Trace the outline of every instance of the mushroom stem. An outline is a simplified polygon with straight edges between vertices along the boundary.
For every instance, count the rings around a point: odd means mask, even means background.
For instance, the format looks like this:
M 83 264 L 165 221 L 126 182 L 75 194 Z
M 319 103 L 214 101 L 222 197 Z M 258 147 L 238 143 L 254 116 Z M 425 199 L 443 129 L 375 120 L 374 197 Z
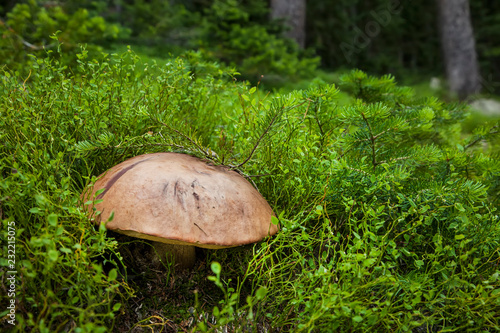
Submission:
M 193 267 L 196 259 L 195 250 L 195 246 L 186 245 L 168 244 L 161 242 L 152 242 L 153 247 L 157 254 L 157 256 L 154 256 L 154 260 L 162 261 L 166 264 L 169 262 L 173 262 L 175 267 L 178 268 L 184 269 Z

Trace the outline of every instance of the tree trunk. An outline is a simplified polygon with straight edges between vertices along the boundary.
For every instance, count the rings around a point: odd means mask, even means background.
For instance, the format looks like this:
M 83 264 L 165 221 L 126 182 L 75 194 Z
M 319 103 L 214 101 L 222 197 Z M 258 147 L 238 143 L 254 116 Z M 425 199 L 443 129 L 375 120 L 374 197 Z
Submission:
M 271 0 L 271 19 L 284 19 L 284 23 L 289 29 L 285 35 L 295 40 L 301 48 L 305 48 L 305 36 L 306 4 L 306 0 Z
M 480 92 L 480 76 L 475 45 L 475 41 L 471 22 L 469 4 L 469 0 L 437 0 L 438 2 L 440 15 L 439 20 L 441 36 L 441 43 L 442 47 L 447 79 L 449 86 L 450 92 L 457 95 L 461 99 L 465 99 L 470 95 Z

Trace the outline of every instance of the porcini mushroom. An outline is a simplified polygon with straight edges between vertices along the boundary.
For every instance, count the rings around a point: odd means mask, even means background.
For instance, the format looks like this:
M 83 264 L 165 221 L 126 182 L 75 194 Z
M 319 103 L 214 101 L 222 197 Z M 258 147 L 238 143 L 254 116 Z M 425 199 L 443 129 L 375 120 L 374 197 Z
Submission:
M 174 257 L 176 265 L 183 267 L 193 266 L 195 259 L 195 246 L 204 248 L 215 249 L 239 246 L 256 242 L 269 235 L 274 235 L 278 230 L 278 226 L 270 222 L 274 212 L 259 192 L 240 174 L 224 166 L 217 166 L 190 155 L 175 153 L 154 153 L 136 156 L 113 167 L 103 174 L 83 196 L 86 200 L 103 199 L 94 206 L 100 213 L 96 218 L 96 223 L 107 220 L 113 211 L 115 217 L 106 224 L 106 228 L 129 236 L 151 240 L 156 250 L 164 259 L 167 254 Z M 95 197 L 95 193 L 100 189 L 104 190 Z

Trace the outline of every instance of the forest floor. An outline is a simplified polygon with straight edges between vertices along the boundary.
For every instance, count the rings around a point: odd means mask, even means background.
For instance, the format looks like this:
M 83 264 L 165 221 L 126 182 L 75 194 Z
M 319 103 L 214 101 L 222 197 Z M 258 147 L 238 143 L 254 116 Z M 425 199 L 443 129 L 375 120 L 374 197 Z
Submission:
M 472 109 L 486 116 L 489 116 L 496 117 L 500 116 L 500 102 L 494 99 L 488 98 L 479 98 L 481 99 L 474 100 L 470 105 Z

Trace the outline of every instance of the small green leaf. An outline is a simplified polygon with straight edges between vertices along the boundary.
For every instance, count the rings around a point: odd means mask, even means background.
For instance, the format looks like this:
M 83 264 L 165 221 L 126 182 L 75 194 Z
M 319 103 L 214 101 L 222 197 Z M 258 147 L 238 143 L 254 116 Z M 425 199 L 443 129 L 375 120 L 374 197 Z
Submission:
M 61 226 L 59 226 L 56 231 L 55 234 L 55 236 L 59 236 L 62 235 L 63 231 L 64 233 L 64 228 Z
M 51 213 L 53 214 L 48 215 L 47 219 L 49 224 L 49 225 L 53 226 L 56 226 L 57 224 L 58 218 L 57 214 Z
M 114 218 L 114 213 L 115 215 L 114 211 L 112 211 L 109 216 L 107 220 L 107 222 L 111 222 Z
M 221 265 L 217 262 L 212 262 L 211 265 L 211 269 L 214 274 L 219 275 L 221 271 Z
M 57 261 L 59 254 L 60 253 L 56 250 L 49 250 L 48 252 L 48 256 L 50 261 Z
M 353 321 L 358 322 L 358 323 L 362 321 L 363 319 L 362 317 L 358 315 L 359 316 L 354 316 L 352 319 Z
M 259 300 L 260 300 L 264 299 L 267 293 L 267 288 L 263 287 L 259 287 L 256 292 L 255 297 Z
M 455 206 L 459 211 L 464 212 L 465 210 L 463 206 L 459 203 L 457 203 L 459 202 L 455 203 Z
M 116 269 L 112 269 L 109 273 L 108 276 L 108 281 L 112 281 L 116 280 L 118 273 L 117 275 L 117 271 Z
M 376 261 L 376 259 L 372 258 L 371 259 L 367 259 L 363 260 L 363 266 L 366 267 L 371 267 Z
M 113 311 L 117 311 L 121 308 L 122 304 L 120 303 L 116 303 L 113 307 Z
M 97 197 L 107 189 L 103 188 L 98 190 L 97 190 L 94 195 L 94 197 Z
M 458 240 L 464 239 L 465 237 L 465 235 L 461 234 L 459 235 L 455 235 L 455 239 Z

